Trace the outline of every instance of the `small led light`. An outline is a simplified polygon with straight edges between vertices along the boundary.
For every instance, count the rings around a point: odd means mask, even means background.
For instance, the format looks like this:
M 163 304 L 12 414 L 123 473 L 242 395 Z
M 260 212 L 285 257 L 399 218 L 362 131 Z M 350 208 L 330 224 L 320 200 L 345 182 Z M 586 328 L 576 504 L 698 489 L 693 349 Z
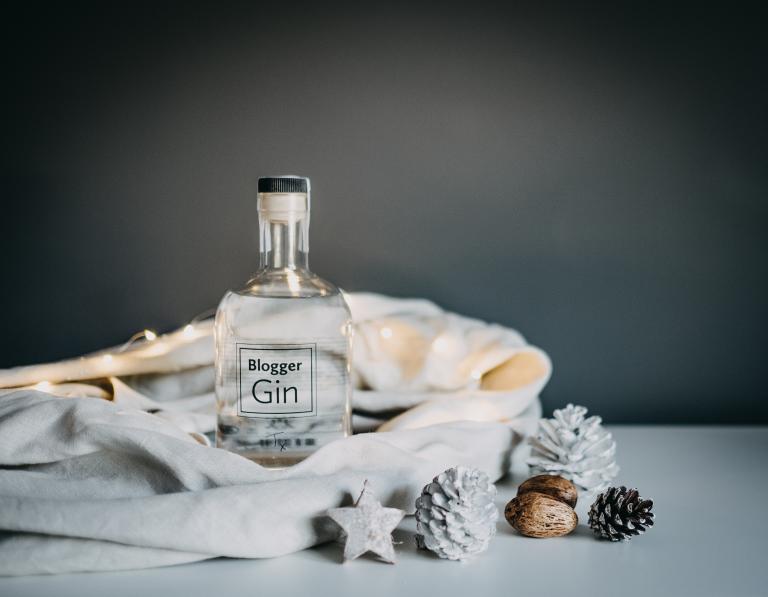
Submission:
M 144 331 L 144 337 L 149 341 L 153 341 L 157 338 L 157 334 L 152 330 L 148 329 Z
M 183 329 L 183 334 L 186 336 L 191 336 L 194 332 L 194 326 L 191 324 L 187 324 Z
M 450 354 L 455 343 L 450 336 L 445 334 L 441 334 L 434 339 L 432 343 L 432 347 L 435 352 L 444 356 L 448 356 Z
M 392 337 L 393 333 L 392 329 L 389 327 L 382 327 L 380 330 L 380 334 L 383 338 L 388 339 Z

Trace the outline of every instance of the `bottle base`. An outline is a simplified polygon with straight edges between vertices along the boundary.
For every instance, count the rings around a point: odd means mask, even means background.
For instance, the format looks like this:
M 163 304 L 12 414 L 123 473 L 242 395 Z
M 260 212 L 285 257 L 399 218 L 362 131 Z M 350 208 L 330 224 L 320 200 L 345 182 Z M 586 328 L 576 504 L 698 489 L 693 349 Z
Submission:
M 265 468 L 274 469 L 283 469 L 288 468 L 304 460 L 312 454 L 312 452 L 294 452 L 282 455 L 278 454 L 269 454 L 257 451 L 243 450 L 232 450 L 230 447 L 229 450 Z
M 219 415 L 217 425 L 215 443 L 216 447 L 230 451 L 266 468 L 287 468 L 304 460 L 319 449 L 332 442 L 351 435 L 349 415 L 336 412 L 329 415 L 304 419 L 261 419 Z

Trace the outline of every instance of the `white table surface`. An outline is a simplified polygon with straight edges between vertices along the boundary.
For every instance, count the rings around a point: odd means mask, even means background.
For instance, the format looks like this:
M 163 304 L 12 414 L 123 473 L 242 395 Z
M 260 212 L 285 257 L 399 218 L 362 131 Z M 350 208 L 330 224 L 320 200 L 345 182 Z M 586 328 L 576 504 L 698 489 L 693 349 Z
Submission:
M 479 595 L 539 595 L 571 597 L 582 595 L 629 597 L 637 595 L 744 596 L 768 595 L 768 428 L 680 427 L 632 427 L 612 427 L 618 445 L 619 483 L 639 487 L 642 496 L 654 499 L 657 524 L 644 535 L 623 543 L 596 541 L 586 526 L 587 499 L 576 505 L 581 524 L 572 535 L 554 539 L 532 539 L 517 535 L 501 517 L 497 534 L 486 553 L 467 563 L 443 561 L 415 548 L 413 519 L 409 516 L 396 533 L 399 562 L 393 566 L 365 557 L 342 565 L 340 544 L 331 544 L 273 560 L 215 560 L 166 568 L 123 572 L 60 575 L 0 579 L 0 596 L 52 595 L 58 597 L 184 596 L 203 595 L 208 597 L 301 595 L 329 597 L 339 595 L 414 595 L 475 597 Z M 521 479 L 500 483 L 498 504 L 501 510 Z

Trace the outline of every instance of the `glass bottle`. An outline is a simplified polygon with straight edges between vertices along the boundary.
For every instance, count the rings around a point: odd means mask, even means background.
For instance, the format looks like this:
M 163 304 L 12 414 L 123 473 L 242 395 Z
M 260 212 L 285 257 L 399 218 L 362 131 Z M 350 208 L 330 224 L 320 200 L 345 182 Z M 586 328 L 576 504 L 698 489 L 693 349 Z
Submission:
M 308 178 L 292 177 L 260 178 L 258 182 L 258 203 L 260 238 L 260 268 L 242 290 L 227 292 L 217 310 L 215 322 L 217 419 L 216 444 L 267 467 L 284 467 L 297 463 L 326 443 L 349 434 L 351 430 L 350 400 L 351 396 L 350 366 L 352 328 L 349 307 L 338 288 L 310 272 L 308 265 L 308 233 L 310 209 L 310 184 Z

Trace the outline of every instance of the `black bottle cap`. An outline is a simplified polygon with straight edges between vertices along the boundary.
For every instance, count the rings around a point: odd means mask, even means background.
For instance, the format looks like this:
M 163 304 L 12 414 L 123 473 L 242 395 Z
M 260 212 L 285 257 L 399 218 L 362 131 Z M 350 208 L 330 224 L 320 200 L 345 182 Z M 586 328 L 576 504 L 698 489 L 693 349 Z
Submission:
M 309 179 L 304 177 L 290 176 L 282 176 L 278 177 L 263 177 L 258 179 L 258 193 L 300 193 L 307 194 L 309 186 Z

